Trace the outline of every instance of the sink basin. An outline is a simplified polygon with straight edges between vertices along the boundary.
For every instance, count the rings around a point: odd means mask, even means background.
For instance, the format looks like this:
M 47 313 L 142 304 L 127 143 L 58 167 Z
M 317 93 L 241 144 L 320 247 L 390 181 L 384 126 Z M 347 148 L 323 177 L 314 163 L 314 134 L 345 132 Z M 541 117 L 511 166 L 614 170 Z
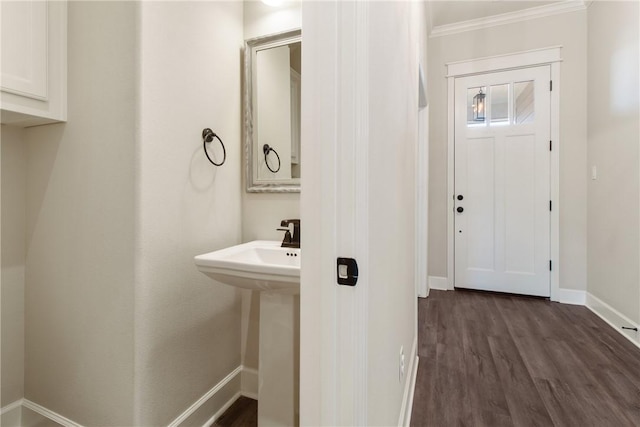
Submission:
M 236 287 L 261 291 L 275 291 L 295 294 L 299 293 L 301 252 L 299 248 L 282 248 L 278 241 L 253 241 L 224 249 L 196 256 L 195 261 L 198 270 L 215 280 Z

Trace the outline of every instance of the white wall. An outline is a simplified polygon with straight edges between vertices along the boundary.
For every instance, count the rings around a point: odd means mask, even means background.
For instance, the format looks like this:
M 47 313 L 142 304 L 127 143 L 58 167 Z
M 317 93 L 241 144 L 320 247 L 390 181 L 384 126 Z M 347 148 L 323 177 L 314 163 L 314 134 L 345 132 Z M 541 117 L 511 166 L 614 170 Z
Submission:
M 25 397 L 83 425 L 133 425 L 134 336 L 133 323 L 134 295 L 134 185 L 136 106 L 136 4 L 126 2 L 70 2 L 68 8 L 68 123 L 28 128 L 24 132 L 28 150 L 25 325 L 26 333 L 25 364 Z
M 244 40 L 262 36 L 301 28 L 301 4 L 297 1 L 287 1 L 282 7 L 272 7 L 265 4 L 260 0 L 244 0 L 244 9 L 243 22 L 244 32 L 243 36 Z
M 586 11 L 582 10 L 511 24 L 446 36 L 429 38 L 429 54 L 428 88 L 430 105 L 429 242 L 429 276 L 447 277 L 447 102 L 446 63 L 456 61 L 517 52 L 533 49 L 562 45 L 560 108 L 560 143 L 555 145 L 560 148 L 560 288 L 586 289 L 586 235 L 587 184 L 585 178 L 587 151 L 587 92 L 586 80 L 587 52 Z
M 26 356 L 25 397 L 84 425 L 167 425 L 240 364 L 241 299 L 238 291 L 213 282 L 195 269 L 192 256 L 238 243 L 241 239 L 241 92 L 242 2 L 139 3 L 125 2 L 70 2 L 69 7 L 69 123 L 25 129 L 24 136 L 28 151 L 26 237 Z M 210 126 L 227 144 L 227 162 L 220 169 L 208 163 L 202 151 L 201 130 Z
M 369 297 L 367 404 L 368 408 L 368 425 L 397 426 L 400 413 L 407 374 L 399 381 L 398 374 L 400 347 L 404 349 L 406 373 L 411 362 L 412 348 L 417 332 L 415 272 L 415 184 L 415 156 L 418 139 L 418 77 L 420 46 L 420 23 L 415 17 L 423 16 L 420 3 L 400 2 L 371 3 L 369 24 L 371 29 L 369 65 L 369 235 L 369 270 L 366 274 Z
M 1 374 L 0 408 L 22 398 L 24 394 L 24 326 L 25 262 L 26 172 L 27 158 L 22 129 L 1 125 L 1 178 L 2 188 L 0 192 L 2 198 L 0 205 L 2 209 L 0 216 L 2 221 L 1 276 L 1 321 Z
M 591 176 L 591 166 L 597 166 L 597 180 L 588 179 L 588 291 L 636 323 L 640 323 L 640 273 L 638 269 L 640 256 L 640 135 L 639 38 L 640 9 L 638 2 L 597 2 L 592 3 L 588 10 L 588 70 L 588 166 L 586 175 Z
M 241 300 L 239 290 L 216 283 L 196 270 L 192 258 L 196 255 L 240 243 L 241 237 L 241 92 L 241 67 L 243 6 L 241 2 L 143 2 L 140 6 L 140 101 L 138 113 L 140 118 L 138 150 L 136 154 L 136 309 L 135 318 L 136 344 L 135 425 L 166 425 L 241 364 Z M 201 130 L 208 126 L 221 137 L 226 145 L 227 159 L 223 166 L 216 167 L 208 162 L 202 150 Z

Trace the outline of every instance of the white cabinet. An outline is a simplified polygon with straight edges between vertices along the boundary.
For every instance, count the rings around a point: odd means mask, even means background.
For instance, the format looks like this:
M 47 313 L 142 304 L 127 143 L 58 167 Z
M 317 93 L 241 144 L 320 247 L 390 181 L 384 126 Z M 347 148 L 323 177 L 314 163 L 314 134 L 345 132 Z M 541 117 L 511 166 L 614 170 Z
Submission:
M 67 109 L 67 4 L 63 1 L 10 1 L 2 0 L 0 4 L 1 27 L 0 95 L 1 123 L 25 127 L 62 121 L 66 121 Z

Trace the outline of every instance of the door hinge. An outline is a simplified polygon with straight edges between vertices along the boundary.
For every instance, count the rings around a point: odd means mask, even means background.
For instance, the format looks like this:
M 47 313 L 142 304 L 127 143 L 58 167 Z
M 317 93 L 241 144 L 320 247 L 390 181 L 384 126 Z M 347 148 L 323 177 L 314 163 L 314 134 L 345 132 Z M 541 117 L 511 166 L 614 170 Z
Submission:
M 552 142 L 550 139 L 549 150 L 552 151 Z
M 549 204 L 549 210 L 552 211 L 552 202 L 550 199 Z
M 552 91 L 552 80 L 550 80 L 550 91 Z
M 549 271 L 552 271 L 552 260 L 549 260 Z

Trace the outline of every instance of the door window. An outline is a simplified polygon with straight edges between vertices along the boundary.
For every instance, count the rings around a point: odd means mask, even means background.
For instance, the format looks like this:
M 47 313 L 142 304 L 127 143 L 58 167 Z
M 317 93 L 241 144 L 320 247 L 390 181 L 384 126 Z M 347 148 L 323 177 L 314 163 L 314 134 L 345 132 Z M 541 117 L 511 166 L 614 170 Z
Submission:
M 534 80 L 504 83 L 490 86 L 488 92 L 486 86 L 471 87 L 467 89 L 467 127 L 501 126 L 506 125 L 516 125 L 533 123 L 535 119 L 534 96 Z
M 514 112 L 514 124 L 520 124 L 531 123 L 535 120 L 534 99 L 534 81 L 527 81 L 523 82 L 518 82 L 514 83 L 514 103 L 515 107 Z

